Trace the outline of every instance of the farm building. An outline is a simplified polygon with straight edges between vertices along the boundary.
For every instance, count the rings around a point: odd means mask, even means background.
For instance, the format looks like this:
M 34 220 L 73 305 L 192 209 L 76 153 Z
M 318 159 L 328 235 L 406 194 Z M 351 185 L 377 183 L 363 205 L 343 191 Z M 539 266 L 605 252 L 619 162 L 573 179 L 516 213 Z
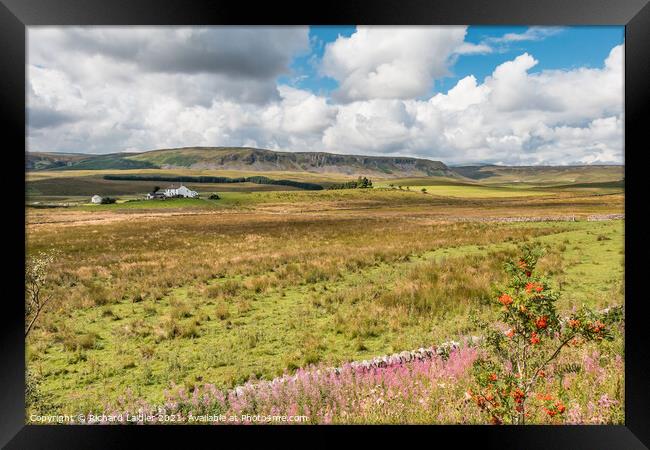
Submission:
M 157 191 L 155 192 L 151 192 L 146 195 L 146 199 L 148 200 L 157 199 L 161 199 L 165 198 L 165 193 L 161 191 Z
M 182 185 L 178 186 L 172 185 L 165 189 L 164 195 L 167 197 L 178 197 L 176 196 L 194 198 L 198 196 L 198 193 Z
M 102 197 L 98 195 L 94 195 L 91 199 L 91 202 L 94 204 L 101 204 L 101 203 L 103 199 Z

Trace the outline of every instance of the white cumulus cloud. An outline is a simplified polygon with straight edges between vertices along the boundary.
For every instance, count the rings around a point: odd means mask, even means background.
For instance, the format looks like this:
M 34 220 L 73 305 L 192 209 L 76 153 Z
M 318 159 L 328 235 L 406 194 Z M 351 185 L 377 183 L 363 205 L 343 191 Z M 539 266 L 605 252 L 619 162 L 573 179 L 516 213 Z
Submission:
M 519 164 L 623 163 L 623 45 L 613 48 L 601 68 L 581 68 L 569 70 L 552 70 L 529 74 L 538 61 L 526 52 L 496 67 L 491 75 L 479 84 L 473 75 L 463 78 L 445 94 L 436 94 L 428 100 L 409 99 L 363 100 L 340 106 L 336 122 L 324 132 L 323 142 L 328 150 L 354 149 L 386 154 L 406 154 L 440 159 L 449 163 L 484 162 Z
M 63 151 L 101 153 L 185 146 L 248 146 L 295 151 L 330 151 L 335 153 L 420 156 L 453 164 L 482 162 L 520 164 L 623 163 L 623 44 L 613 48 L 600 67 L 539 71 L 536 55 L 524 52 L 495 67 L 484 80 L 468 74 L 446 92 L 430 94 L 433 81 L 448 74 L 454 59 L 463 54 L 490 51 L 465 41 L 466 27 L 360 27 L 349 37 L 340 37 L 326 46 L 320 71 L 340 82 L 331 97 L 279 83 L 278 76 L 291 76 L 291 61 L 310 45 L 306 27 L 231 30 L 233 34 L 221 27 L 172 29 L 167 27 L 35 28 L 30 28 L 27 73 L 28 148 L 33 151 Z M 531 39 L 545 34 L 539 30 L 528 33 Z M 158 42 L 151 42 L 152 32 Z
M 464 42 L 466 27 L 360 27 L 349 37 L 341 37 L 326 46 L 323 62 L 323 73 L 337 80 L 341 84 L 335 96 L 344 101 L 363 100 L 381 98 L 411 98 L 427 94 L 434 80 L 448 74 L 450 59 L 457 50 L 467 53 L 475 47 Z

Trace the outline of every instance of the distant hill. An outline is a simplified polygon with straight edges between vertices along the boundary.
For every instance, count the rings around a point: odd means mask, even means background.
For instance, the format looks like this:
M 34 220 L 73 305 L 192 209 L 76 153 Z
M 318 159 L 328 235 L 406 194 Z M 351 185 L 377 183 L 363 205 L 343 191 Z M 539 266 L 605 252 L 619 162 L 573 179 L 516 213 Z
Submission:
M 618 182 L 624 179 L 624 167 L 611 165 L 561 166 L 507 166 L 485 165 L 449 167 L 439 161 L 408 157 L 346 155 L 321 152 L 285 152 L 243 147 L 189 147 L 183 148 L 154 150 L 138 153 L 119 153 L 99 155 L 64 153 L 42 153 L 28 152 L 26 156 L 26 171 L 55 170 L 179 169 L 214 170 L 256 172 L 291 172 L 326 173 L 350 176 L 365 175 L 384 178 L 449 177 L 456 181 L 485 184 L 514 183 L 527 183 L 539 185 L 563 185 L 581 183 L 601 183 Z
M 26 170 L 38 171 L 39 170 L 89 170 L 122 169 L 157 168 L 156 166 L 145 161 L 135 161 L 125 157 L 125 154 L 115 154 L 95 155 L 63 153 L 48 153 L 28 152 L 26 159 Z
M 520 183 L 543 184 L 578 184 L 619 182 L 624 179 L 624 166 L 618 165 L 593 165 L 571 166 L 507 166 L 484 165 L 480 166 L 465 166 L 449 167 L 460 176 L 483 183 Z
M 167 169 L 183 168 L 190 169 L 202 169 L 260 171 L 303 171 L 321 173 L 334 173 L 350 175 L 415 176 L 456 176 L 443 162 L 407 157 L 389 157 L 346 155 L 318 152 L 284 152 L 252 148 L 210 147 L 193 147 L 189 148 L 165 149 L 136 153 L 124 153 L 104 155 L 77 155 L 49 153 L 27 153 L 26 170 L 100 170 L 154 168 Z
M 26 170 L 46 170 L 59 168 L 69 166 L 67 165 L 72 165 L 89 157 L 89 155 L 72 153 L 49 153 L 41 152 L 37 153 L 29 152 L 26 155 Z

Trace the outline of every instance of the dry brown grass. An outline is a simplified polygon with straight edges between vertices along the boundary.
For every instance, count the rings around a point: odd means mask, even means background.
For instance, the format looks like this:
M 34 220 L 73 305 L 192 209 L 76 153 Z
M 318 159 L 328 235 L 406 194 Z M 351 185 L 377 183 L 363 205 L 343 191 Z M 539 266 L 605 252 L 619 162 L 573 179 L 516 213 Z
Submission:
M 293 202 L 281 204 L 289 213 L 279 215 L 267 211 L 273 204 L 259 204 L 256 211 L 198 213 L 189 215 L 104 212 L 98 214 L 52 210 L 30 214 L 28 230 L 28 252 L 54 248 L 60 250 L 63 256 L 56 265 L 54 275 L 60 307 L 85 307 L 109 305 L 127 299 L 132 301 L 149 300 L 155 303 L 176 287 L 218 280 L 203 287 L 208 298 L 234 298 L 243 289 L 261 293 L 281 286 L 337 280 L 342 272 L 353 271 L 376 264 L 396 262 L 428 250 L 466 244 L 482 244 L 509 239 L 517 240 L 530 235 L 531 231 L 491 224 L 449 222 L 451 218 L 515 217 L 554 213 L 581 216 L 603 211 L 618 212 L 622 204 L 622 196 L 573 196 L 561 195 L 549 198 L 464 200 L 460 199 L 428 199 L 421 205 L 421 196 L 414 196 L 414 203 L 389 201 L 393 198 L 382 195 L 369 198 L 343 197 L 337 201 Z M 406 296 L 414 288 L 407 283 L 401 288 Z M 294 193 L 289 199 L 304 198 L 306 193 Z M 374 208 L 366 208 L 369 202 L 377 203 Z
M 472 308 L 488 302 L 492 294 L 491 287 L 493 283 L 501 281 L 503 272 L 502 265 L 506 259 L 513 256 L 513 251 L 495 253 L 491 253 L 486 256 L 469 256 L 465 258 L 436 261 L 416 266 L 406 277 L 402 279 L 388 292 L 379 298 L 380 303 L 392 307 L 396 306 L 405 307 L 409 314 L 416 314 L 427 313 L 436 314 L 444 312 L 449 313 Z
M 28 345 L 30 368 L 43 366 L 48 386 L 62 404 L 85 408 L 85 401 L 97 401 L 129 384 L 148 389 L 147 395 L 157 396 L 170 380 L 190 383 L 197 374 L 225 385 L 245 381 L 253 372 L 273 376 L 287 369 L 321 361 L 334 363 L 408 348 L 466 332 L 467 311 L 489 295 L 489 287 L 500 278 L 500 253 L 485 258 L 464 256 L 482 252 L 481 247 L 506 242 L 513 244 L 533 237 L 563 232 L 569 224 L 517 225 L 471 221 L 488 217 L 509 217 L 620 212 L 621 201 L 615 196 L 485 200 L 446 200 L 427 195 L 400 193 L 357 199 L 347 194 L 338 197 L 295 195 L 298 200 L 261 203 L 247 210 L 148 213 L 116 211 L 98 213 L 50 210 L 29 215 L 27 246 L 29 253 L 53 248 L 60 252 L 50 275 L 54 298 L 37 325 Z M 567 261 L 550 254 L 542 263 L 559 275 Z M 464 247 L 447 259 L 431 261 L 431 251 L 446 249 L 453 254 L 457 247 Z M 587 236 L 594 245 L 610 246 L 616 240 L 600 240 L 596 234 Z M 70 368 L 67 358 L 85 358 L 89 359 Z

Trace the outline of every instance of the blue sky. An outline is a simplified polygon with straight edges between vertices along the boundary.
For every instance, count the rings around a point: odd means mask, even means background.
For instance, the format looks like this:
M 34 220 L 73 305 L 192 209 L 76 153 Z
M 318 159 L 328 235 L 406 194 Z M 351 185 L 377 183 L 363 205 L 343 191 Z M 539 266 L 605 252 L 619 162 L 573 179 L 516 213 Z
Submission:
M 539 62 L 529 73 L 550 69 L 570 69 L 580 67 L 600 67 L 612 48 L 624 42 L 624 27 L 616 26 L 585 26 L 560 28 L 557 33 L 543 39 L 522 41 L 517 43 L 512 43 L 504 47 L 503 51 L 484 55 L 467 55 L 460 57 L 454 68 L 455 76 L 444 80 L 444 87 L 451 87 L 461 78 L 472 73 L 481 81 L 498 65 L 524 52 L 532 54 Z M 478 43 L 490 38 L 496 38 L 511 33 L 523 34 L 529 27 L 522 26 L 518 27 L 469 26 L 466 40 L 474 43 Z
M 480 83 L 486 76 L 490 75 L 496 66 L 526 51 L 540 62 L 528 73 L 533 73 L 549 69 L 571 69 L 581 67 L 600 67 L 612 48 L 624 42 L 624 26 L 578 26 L 576 27 L 557 27 L 555 34 L 534 40 L 524 40 L 501 45 L 495 44 L 495 50 L 491 53 L 459 56 L 452 68 L 452 74 L 435 82 L 430 93 L 445 92 L 466 76 L 474 75 Z M 318 62 L 322 59 L 326 44 L 334 42 L 339 36 L 350 37 L 356 30 L 356 26 L 311 26 L 309 30 L 310 44 L 310 51 L 295 57 L 291 64 L 292 75 L 278 77 L 278 82 L 289 84 L 322 95 L 331 93 L 339 84 L 332 78 L 319 74 Z M 476 44 L 500 38 L 508 34 L 523 34 L 531 27 L 525 26 L 468 26 L 466 41 Z
M 333 42 L 341 36 L 346 37 L 350 37 L 356 30 L 356 26 L 310 26 L 309 33 L 310 51 L 298 56 L 292 61 L 291 68 L 292 74 L 288 76 L 282 76 L 278 79 L 280 83 L 286 83 L 303 89 L 307 89 L 319 95 L 327 95 L 339 85 L 335 80 L 326 76 L 322 76 L 319 72 L 318 66 L 323 56 L 327 44 Z
M 381 27 L 352 26 L 214 27 L 28 27 L 28 150 L 103 153 L 191 146 L 245 146 L 287 151 L 318 151 L 365 155 L 415 156 L 456 164 L 558 165 L 623 163 L 624 27 L 584 27 L 471 26 Z

